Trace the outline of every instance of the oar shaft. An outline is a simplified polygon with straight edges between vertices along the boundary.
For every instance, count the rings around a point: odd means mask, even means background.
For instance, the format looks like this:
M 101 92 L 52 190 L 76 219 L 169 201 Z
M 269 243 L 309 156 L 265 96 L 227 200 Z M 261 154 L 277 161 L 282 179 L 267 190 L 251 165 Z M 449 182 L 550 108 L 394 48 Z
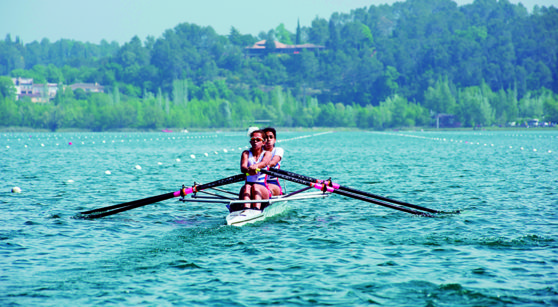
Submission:
M 196 185 L 189 188 L 184 188 L 178 191 L 150 197 L 142 199 L 105 207 L 87 211 L 80 213 L 86 218 L 98 218 L 111 215 L 136 208 L 158 202 L 175 197 L 182 196 L 206 189 L 239 182 L 245 180 L 246 174 L 239 174 L 201 185 Z
M 436 210 L 428 208 L 389 198 L 378 195 L 364 191 L 357 190 L 346 186 L 337 185 L 339 190 L 346 191 L 351 193 L 358 194 L 372 198 L 394 203 L 400 205 L 420 210 L 432 213 L 443 213 L 443 212 Z M 313 182 L 324 182 L 324 180 L 320 180 L 315 178 L 310 177 L 283 170 L 279 169 L 270 169 L 273 171 L 297 178 Z
M 82 214 L 87 214 L 86 218 L 90 218 L 91 219 L 95 218 L 99 218 L 108 216 L 133 209 L 147 205 L 162 201 L 175 197 L 176 192 L 173 192 L 165 194 L 144 199 L 145 202 L 136 201 L 128 203 L 129 205 L 125 206 L 121 206 L 113 210 L 92 210 L 94 214 L 89 214 L 86 212 L 82 212 Z
M 427 213 L 417 211 L 402 207 L 397 206 L 390 204 L 364 196 L 349 192 L 336 189 L 328 190 L 330 192 L 344 196 L 349 197 L 379 205 L 393 209 L 417 215 L 425 216 L 430 217 L 434 217 Z M 260 170 L 263 173 L 287 180 L 297 183 L 310 186 L 317 187 L 315 186 L 321 187 L 321 185 L 308 180 L 305 180 L 301 178 L 292 177 L 276 171 L 272 170 L 267 170 L 264 169 Z

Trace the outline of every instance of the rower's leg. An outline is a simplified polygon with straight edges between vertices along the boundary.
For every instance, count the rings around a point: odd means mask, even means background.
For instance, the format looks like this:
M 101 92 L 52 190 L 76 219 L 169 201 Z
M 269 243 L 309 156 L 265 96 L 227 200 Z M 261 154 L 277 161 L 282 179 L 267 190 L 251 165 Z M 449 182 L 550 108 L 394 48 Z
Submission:
M 253 185 L 253 199 L 256 200 L 269 199 L 270 195 L 269 196 L 269 192 L 266 187 L 262 185 L 256 184 L 257 185 Z M 256 209 L 261 210 L 261 203 L 255 203 L 254 205 Z
M 268 183 L 268 186 L 270 190 L 271 191 L 273 196 L 277 196 L 282 194 L 281 189 L 278 185 Z
M 240 199 L 243 200 L 250 200 L 253 193 L 252 190 L 253 190 L 253 186 L 248 184 L 246 184 L 241 188 L 240 195 Z M 250 203 L 245 203 L 244 206 L 244 208 L 249 209 L 250 207 Z

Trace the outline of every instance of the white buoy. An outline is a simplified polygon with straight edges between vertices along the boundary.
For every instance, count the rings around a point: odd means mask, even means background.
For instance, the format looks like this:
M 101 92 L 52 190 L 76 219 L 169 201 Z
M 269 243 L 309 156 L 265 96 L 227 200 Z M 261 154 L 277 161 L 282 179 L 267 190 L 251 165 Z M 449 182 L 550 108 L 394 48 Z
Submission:
M 218 152 L 216 151 L 214 151 L 214 154 L 218 154 Z
M 223 149 L 223 150 L 226 154 L 228 152 L 227 149 Z
M 8 149 L 11 147 L 8 145 L 5 147 Z
M 21 193 L 21 189 L 18 187 L 13 187 L 11 191 L 13 193 Z
M 204 153 L 204 154 L 207 158 L 208 154 L 208 153 Z
M 538 149 L 533 149 L 534 152 L 538 151 L 536 150 Z
M 137 165 L 136 164 L 135 169 L 140 170 L 142 169 L 140 165 Z
M 42 147 L 46 146 L 42 143 L 41 142 L 41 147 Z
M 177 157 L 176 162 L 180 162 L 182 161 L 178 158 Z
M 158 165 L 162 165 L 164 163 L 158 162 Z
M 191 154 L 190 157 L 193 159 L 195 159 L 195 155 Z
M 74 183 L 75 181 L 71 179 L 66 181 L 69 183 Z
M 108 170 L 104 172 L 106 173 L 105 174 L 109 175 L 112 173 Z

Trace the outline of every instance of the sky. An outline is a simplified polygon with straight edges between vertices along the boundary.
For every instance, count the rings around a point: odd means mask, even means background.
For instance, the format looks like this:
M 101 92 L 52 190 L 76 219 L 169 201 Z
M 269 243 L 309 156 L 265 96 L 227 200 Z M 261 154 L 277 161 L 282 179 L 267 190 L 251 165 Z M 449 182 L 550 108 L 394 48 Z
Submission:
M 128 42 L 136 35 L 143 41 L 147 36 L 160 37 L 164 31 L 184 22 L 204 26 L 211 26 L 218 34 L 225 35 L 230 33 L 231 27 L 235 27 L 241 34 L 251 34 L 256 36 L 262 31 L 266 32 L 283 23 L 286 29 L 294 33 L 299 20 L 302 27 L 310 25 L 317 16 L 328 20 L 333 12 L 348 13 L 353 9 L 367 7 L 371 5 L 393 4 L 396 0 L 218 0 L 97 0 L 93 1 L 73 0 L 0 0 L 0 39 L 4 39 L 9 33 L 13 41 L 17 36 L 24 44 L 45 38 L 53 42 L 63 38 L 98 44 L 104 39 L 109 42 L 115 41 L 121 44 Z M 558 7 L 558 0 L 509 0 L 513 4 L 522 3 L 530 12 L 534 5 Z M 453 0 L 459 5 L 471 4 L 474 0 Z

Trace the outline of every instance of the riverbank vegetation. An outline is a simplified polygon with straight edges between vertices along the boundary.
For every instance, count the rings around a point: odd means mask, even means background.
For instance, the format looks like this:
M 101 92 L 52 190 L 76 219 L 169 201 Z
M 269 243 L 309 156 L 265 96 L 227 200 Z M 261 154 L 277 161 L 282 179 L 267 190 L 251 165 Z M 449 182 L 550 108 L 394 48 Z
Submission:
M 18 126 L 54 130 L 69 128 L 99 131 L 130 128 L 137 129 L 157 129 L 166 127 L 201 128 L 240 128 L 262 120 L 281 127 L 351 127 L 373 129 L 421 126 L 464 127 L 522 125 L 535 118 L 543 122 L 558 122 L 558 10 L 554 7 L 535 7 L 531 13 L 520 4 L 515 5 L 505 0 L 484 0 L 461 6 L 449 0 L 409 0 L 391 5 L 370 6 L 345 13 L 335 13 L 328 19 L 316 18 L 309 27 L 298 27 L 291 33 L 282 25 L 256 36 L 239 33 L 233 26 L 228 36 L 219 35 L 211 28 L 184 23 L 166 31 L 158 38 L 148 37 L 143 41 L 137 37 L 122 45 L 105 41 L 95 44 L 67 40 L 24 43 L 8 36 L 0 44 L 0 112 L 0 126 Z M 35 83 L 55 83 L 60 85 L 56 97 L 47 103 L 32 103 L 27 97 L 16 101 L 10 77 L 33 78 Z M 276 52 L 271 44 L 266 44 L 267 52 L 258 56 L 247 56 L 245 48 L 262 39 L 300 45 L 308 43 L 326 48 L 286 54 Z M 105 86 L 105 93 L 87 93 L 80 89 L 74 91 L 63 86 L 74 83 L 97 83 Z

